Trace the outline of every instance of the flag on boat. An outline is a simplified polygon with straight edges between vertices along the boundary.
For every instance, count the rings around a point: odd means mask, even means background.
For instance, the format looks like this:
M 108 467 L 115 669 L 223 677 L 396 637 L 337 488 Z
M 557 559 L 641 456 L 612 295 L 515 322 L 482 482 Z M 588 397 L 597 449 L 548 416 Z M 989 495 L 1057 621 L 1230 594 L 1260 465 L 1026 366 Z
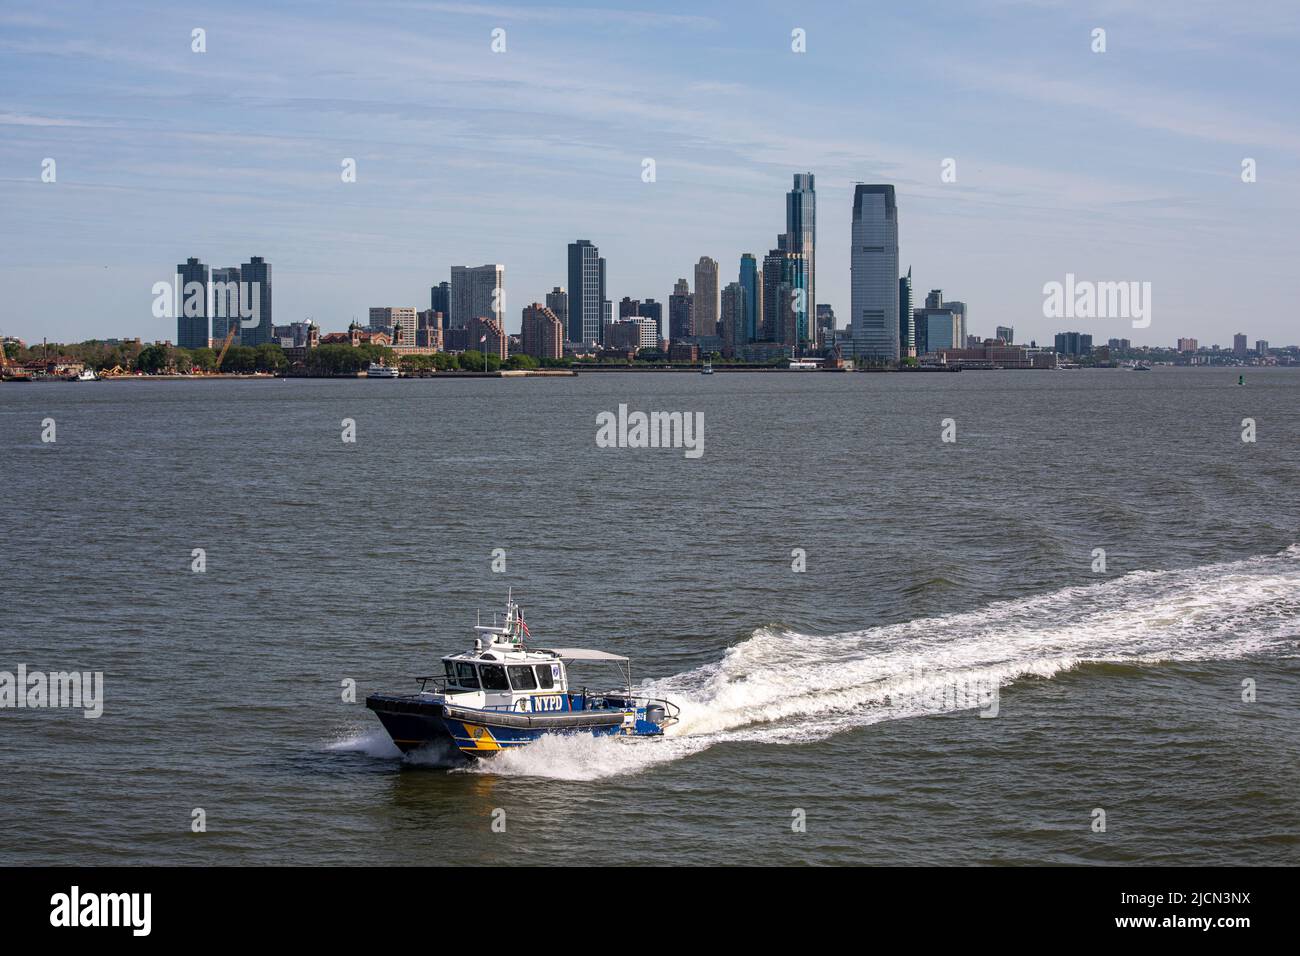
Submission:
M 487 338 L 486 334 L 485 334 L 480 337 L 480 343 L 485 343 Z
M 517 610 L 519 624 L 522 631 L 525 636 L 530 638 L 531 636 L 529 629 L 523 616 L 522 609 Z

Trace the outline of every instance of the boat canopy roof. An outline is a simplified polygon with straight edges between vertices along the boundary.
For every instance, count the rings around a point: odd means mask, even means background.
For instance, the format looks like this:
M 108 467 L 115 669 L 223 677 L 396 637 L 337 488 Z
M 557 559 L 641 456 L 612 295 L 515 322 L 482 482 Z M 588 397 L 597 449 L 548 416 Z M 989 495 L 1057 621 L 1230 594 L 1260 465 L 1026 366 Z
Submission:
M 629 658 L 623 656 L 601 651 L 582 648 L 548 648 L 542 649 L 564 660 L 579 661 L 607 661 L 628 662 Z

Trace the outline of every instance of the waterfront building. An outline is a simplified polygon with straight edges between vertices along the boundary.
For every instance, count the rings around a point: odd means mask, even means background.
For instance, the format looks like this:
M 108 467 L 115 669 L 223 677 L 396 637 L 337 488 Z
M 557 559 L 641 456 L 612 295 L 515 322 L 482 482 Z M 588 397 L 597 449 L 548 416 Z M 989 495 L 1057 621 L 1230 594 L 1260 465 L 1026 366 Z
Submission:
M 196 258 L 191 257 L 177 267 L 178 306 L 177 311 L 177 345 L 182 348 L 193 349 L 208 347 L 210 338 L 209 311 L 209 271 L 207 266 Z
M 1093 348 L 1091 335 L 1077 332 L 1064 332 L 1055 334 L 1054 343 L 1054 350 L 1058 355 L 1070 357 L 1078 357 L 1090 355 Z
M 659 339 L 667 339 L 667 330 L 664 325 L 662 304 L 651 298 L 647 298 L 640 304 L 637 315 L 651 319 L 656 323 Z
M 489 317 L 477 317 L 471 320 L 466 327 L 467 335 L 467 349 L 480 351 L 487 355 L 496 355 L 503 361 L 508 357 L 508 338 L 500 321 Z
M 669 339 L 674 342 L 694 337 L 696 333 L 693 311 L 693 298 L 686 278 L 679 278 L 675 284 L 673 292 L 669 298 Z
M 793 187 L 786 197 L 786 225 L 787 247 L 790 252 L 802 255 L 805 264 L 803 279 L 802 326 L 806 331 L 807 345 L 815 349 L 820 343 L 815 322 L 809 323 L 807 317 L 816 315 L 815 273 L 816 217 L 816 199 L 813 174 L 809 172 L 793 175 Z
M 722 340 L 722 351 L 724 356 L 729 358 L 739 354 L 741 350 L 748 342 L 745 332 L 746 322 L 746 290 L 739 281 L 728 284 L 721 294 L 720 336 Z
M 568 284 L 569 296 L 568 339 L 590 345 L 601 342 L 605 296 L 605 263 L 598 250 L 589 240 L 581 239 L 568 245 Z
M 761 273 L 758 268 L 756 259 L 751 253 L 745 253 L 740 257 L 739 281 L 745 292 L 743 336 L 745 342 L 755 341 L 759 339 L 762 309 L 761 302 Z
M 694 316 L 695 334 L 698 338 L 717 335 L 720 306 L 719 289 L 719 267 L 717 261 L 706 256 L 700 258 L 694 269 L 695 288 L 694 297 Z
M 211 268 L 209 281 L 211 322 L 211 337 L 215 347 L 221 348 L 232 324 L 235 329 L 234 344 L 240 344 L 240 269 L 237 267 Z
M 899 346 L 900 358 L 913 358 L 917 357 L 916 332 L 914 317 L 913 284 L 910 265 L 907 274 L 899 279 Z
M 369 312 L 369 329 L 387 333 L 395 344 L 412 348 L 416 343 L 417 321 L 417 310 L 413 307 L 370 307 Z
M 1198 349 L 1198 341 L 1194 338 L 1179 338 L 1177 341 L 1177 351 L 1182 352 L 1196 352 Z
M 241 296 L 240 307 L 245 312 L 253 313 L 241 319 L 239 336 L 242 345 L 255 347 L 271 341 L 273 328 L 271 266 L 261 256 L 255 256 L 240 266 Z M 242 300 L 245 293 L 249 296 L 249 303 Z
M 1242 333 L 1236 333 L 1233 339 L 1233 351 L 1234 355 L 1240 356 L 1244 357 L 1248 352 L 1248 342 L 1246 334 Z
M 1255 342 L 1255 350 L 1259 356 L 1265 356 L 1269 350 L 1269 341 L 1260 339 Z
M 499 264 L 489 264 L 478 267 L 452 266 L 448 297 L 448 325 L 452 328 L 467 328 L 472 318 L 494 318 L 500 326 L 504 324 L 504 266 Z
M 523 310 L 521 336 L 523 353 L 539 359 L 558 359 L 563 357 L 564 326 L 562 322 L 552 309 L 539 303 L 534 303 Z
M 567 336 L 568 325 L 569 297 L 564 287 L 556 286 L 545 297 L 545 306 L 553 312 L 563 325 Z
M 853 350 L 858 363 L 895 363 L 900 357 L 899 326 L 899 291 L 898 218 L 895 191 L 892 185 L 858 184 L 855 188 L 852 215 L 851 240 L 851 303 L 850 324 L 853 334 Z

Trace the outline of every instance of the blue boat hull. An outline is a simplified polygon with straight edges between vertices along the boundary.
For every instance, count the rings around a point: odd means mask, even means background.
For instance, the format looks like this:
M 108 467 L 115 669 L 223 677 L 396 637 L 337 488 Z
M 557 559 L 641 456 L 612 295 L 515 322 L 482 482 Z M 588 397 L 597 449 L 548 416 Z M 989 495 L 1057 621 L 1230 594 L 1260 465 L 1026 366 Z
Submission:
M 532 714 L 461 707 L 421 697 L 375 694 L 366 698 L 367 707 L 374 711 L 397 746 L 405 753 L 432 744 L 449 744 L 468 756 L 476 758 L 491 756 L 504 750 L 534 742 L 546 735 L 636 736 L 662 736 L 662 728 L 644 719 L 642 711 L 613 708 L 583 709 L 544 714 Z

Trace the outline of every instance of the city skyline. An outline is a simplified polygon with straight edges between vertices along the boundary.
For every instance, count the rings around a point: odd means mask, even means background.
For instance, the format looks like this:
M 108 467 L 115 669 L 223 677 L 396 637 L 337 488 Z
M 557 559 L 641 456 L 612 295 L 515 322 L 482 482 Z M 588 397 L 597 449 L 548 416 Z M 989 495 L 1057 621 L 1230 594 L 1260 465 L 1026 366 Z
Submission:
M 174 337 L 170 322 L 149 317 L 149 289 L 172 269 L 178 249 L 209 264 L 246 262 L 251 249 L 281 268 L 278 319 L 342 328 L 376 302 L 419 304 L 452 263 L 505 263 L 508 330 L 517 331 L 521 307 L 565 280 L 561 246 L 588 235 L 610 264 L 608 296 L 663 299 L 702 255 L 718 260 L 725 287 L 742 252 L 762 257 L 786 222 L 791 171 L 815 173 L 819 196 L 815 300 L 849 315 L 849 200 L 855 182 L 893 182 L 906 203 L 899 244 L 920 289 L 942 285 L 977 303 L 981 332 L 1006 324 L 1042 342 L 1061 330 L 1042 314 L 1042 285 L 1072 272 L 1095 280 L 1152 281 L 1158 303 L 1151 328 L 1098 320 L 1089 331 L 1155 345 L 1188 335 L 1210 342 L 1246 327 L 1254 337 L 1287 342 L 1292 323 L 1268 296 L 1292 271 L 1299 149 L 1285 92 L 1296 84 L 1285 19 L 1221 11 L 1226 24 L 1208 41 L 1202 16 L 1108 4 L 1086 11 L 994 2 L 948 12 L 949 32 L 967 39 L 964 55 L 935 72 L 910 70 L 936 34 L 903 11 L 874 10 L 871 29 L 845 30 L 829 7 L 782 15 L 702 16 L 686 5 L 650 10 L 605 6 L 580 19 L 560 8 L 381 7 L 363 19 L 325 3 L 311 17 L 237 4 L 204 17 L 208 52 L 191 52 L 192 15 L 18 3 L 4 12 L 1 186 L 13 226 L 0 241 L 1 333 L 27 338 Z M 847 91 L 905 68 L 915 83 L 864 108 Z M 615 51 L 631 39 L 644 51 L 635 77 L 615 67 Z M 1109 32 L 1106 53 L 1090 50 L 1090 32 L 1100 24 Z M 594 93 L 575 72 L 575 63 L 603 77 Z M 791 52 L 790 30 L 807 30 L 807 53 Z M 507 30 L 506 52 L 491 53 L 491 30 Z M 1243 159 L 1258 161 L 1258 181 L 1242 182 Z M 57 180 L 41 182 L 44 159 L 57 161 Z M 341 182 L 340 163 L 355 161 L 355 182 Z M 955 182 L 941 179 L 946 159 L 954 160 Z M 854 51 L 869 41 L 874 68 Z M 399 65 L 399 71 L 368 70 L 370 61 Z M 262 30 L 240 26 L 254 9 Z

